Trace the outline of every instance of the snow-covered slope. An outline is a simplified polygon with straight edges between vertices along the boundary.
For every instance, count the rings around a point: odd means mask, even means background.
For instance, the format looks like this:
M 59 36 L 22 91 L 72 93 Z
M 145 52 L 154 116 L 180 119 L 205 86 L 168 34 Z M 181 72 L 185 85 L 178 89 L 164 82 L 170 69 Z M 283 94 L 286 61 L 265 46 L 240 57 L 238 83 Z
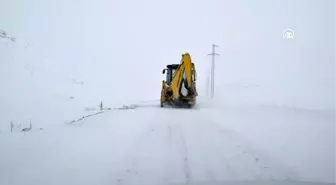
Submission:
M 74 83 L 74 79 L 63 74 L 59 71 L 52 69 L 52 65 L 45 59 L 39 55 L 38 51 L 22 42 L 11 42 L 4 40 L 0 40 L 0 49 L 3 53 L 0 57 L 2 67 L 0 69 L 1 84 L 4 84 L 0 87 L 1 95 L 1 102 L 2 106 L 0 108 L 2 113 L 1 120 L 0 129 L 9 129 L 9 122 L 13 121 L 17 125 L 27 126 L 31 120 L 36 126 L 40 126 L 63 122 L 65 118 L 69 118 L 75 115 L 78 116 L 83 112 L 85 105 L 89 105 L 88 99 L 83 100 L 80 94 L 81 91 L 84 90 L 83 85 Z M 98 106 L 99 101 L 95 102 Z
M 146 84 L 134 83 L 132 78 L 120 78 L 120 68 L 110 68 L 108 73 L 96 71 L 98 69 L 104 70 L 104 67 L 94 64 L 91 70 L 85 70 L 90 73 L 83 76 L 79 74 L 78 70 L 74 69 L 74 74 L 67 66 L 67 62 L 60 62 L 56 60 L 58 56 L 45 56 L 38 47 L 29 44 L 23 39 L 19 39 L 15 42 L 5 39 L 0 39 L 0 49 L 1 53 L 0 58 L 1 63 L 0 74 L 0 78 L 1 104 L 0 109 L 2 113 L 0 120 L 0 130 L 9 130 L 10 121 L 23 127 L 28 126 L 30 121 L 36 126 L 40 127 L 67 122 L 77 117 L 86 115 L 99 108 L 101 101 L 104 105 L 113 107 L 136 102 L 140 100 L 152 100 L 158 99 L 160 92 L 160 78 L 156 84 L 148 83 Z M 125 73 L 131 73 L 133 69 L 128 68 Z M 159 70 L 151 72 L 160 74 L 161 67 Z M 134 90 L 129 90 L 131 85 Z M 139 71 L 132 74 L 142 73 Z M 139 91 L 136 89 L 146 89 Z M 77 67 L 80 69 L 81 65 Z

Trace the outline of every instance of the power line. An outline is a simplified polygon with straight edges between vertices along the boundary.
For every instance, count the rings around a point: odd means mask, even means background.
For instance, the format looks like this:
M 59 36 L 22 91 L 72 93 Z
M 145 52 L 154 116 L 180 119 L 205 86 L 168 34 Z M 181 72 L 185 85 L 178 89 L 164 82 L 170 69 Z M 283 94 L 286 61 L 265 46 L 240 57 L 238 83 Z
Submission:
M 214 75 L 215 71 L 215 56 L 219 56 L 220 55 L 216 53 L 215 50 L 216 47 L 220 47 L 214 44 L 212 46 L 212 52 L 213 53 L 207 54 L 212 56 L 211 72 L 211 83 L 210 81 L 211 87 L 210 86 L 211 90 L 210 88 L 211 96 L 212 99 L 214 96 L 214 77 L 215 73 Z

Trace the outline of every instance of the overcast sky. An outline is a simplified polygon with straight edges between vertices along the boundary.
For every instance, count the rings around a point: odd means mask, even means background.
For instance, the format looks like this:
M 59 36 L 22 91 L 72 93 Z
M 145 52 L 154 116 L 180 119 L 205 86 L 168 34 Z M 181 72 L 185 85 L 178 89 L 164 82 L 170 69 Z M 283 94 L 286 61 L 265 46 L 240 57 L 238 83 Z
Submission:
M 17 38 L 19 43 L 29 45 L 30 63 L 36 66 L 43 64 L 60 76 L 72 77 L 90 84 L 93 92 L 104 92 L 106 96 L 112 92 L 119 96 L 131 96 L 130 87 L 139 89 L 141 95 L 157 98 L 160 92 L 162 76 L 161 72 L 166 64 L 179 62 L 182 53 L 189 52 L 196 65 L 199 75 L 199 90 L 204 93 L 205 81 L 211 58 L 205 55 L 211 51 L 211 44 L 215 43 L 220 46 L 216 51 L 221 55 L 216 62 L 216 96 L 228 99 L 244 100 L 262 103 L 270 103 L 321 108 L 334 108 L 335 80 L 335 0 L 217 0 L 178 0 L 162 1 L 146 0 L 140 1 L 132 0 L 60 0 L 56 1 L 46 0 L 0 0 L 0 28 Z M 293 40 L 283 40 L 283 31 L 286 27 L 294 30 L 295 36 Z M 9 61 L 0 61 L 1 67 L 5 68 Z

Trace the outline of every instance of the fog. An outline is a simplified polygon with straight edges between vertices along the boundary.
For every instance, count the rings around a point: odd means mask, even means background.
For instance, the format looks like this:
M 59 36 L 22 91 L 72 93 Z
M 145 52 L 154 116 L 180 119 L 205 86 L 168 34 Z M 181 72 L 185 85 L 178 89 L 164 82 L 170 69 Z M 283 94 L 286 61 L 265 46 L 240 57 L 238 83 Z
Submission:
M 74 78 L 90 85 L 90 90 L 86 93 L 99 94 L 105 99 L 126 99 L 130 97 L 146 99 L 159 96 L 160 84 L 163 77 L 160 70 L 168 63 L 179 63 L 181 53 L 189 52 L 198 68 L 200 91 L 204 93 L 205 82 L 211 59 L 207 54 L 211 52 L 211 43 L 220 46 L 216 51 L 221 55 L 216 60 L 216 97 L 229 101 L 283 105 L 308 108 L 334 109 L 335 59 L 335 2 L 331 0 L 320 1 L 316 0 L 286 0 L 268 1 L 264 0 L 244 1 L 152 1 L 148 0 L 144 1 L 75 1 L 36 1 L 2 0 L 0 10 L 0 24 L 2 29 L 17 38 L 17 42 L 27 47 L 29 57 L 24 56 L 24 63 L 29 63 L 37 68 L 42 65 L 52 71 L 47 78 Z M 287 28 L 293 29 L 296 37 L 292 40 L 283 39 L 283 31 Z M 1 59 L 1 68 L 5 69 L 13 61 Z M 0 55 L 17 55 L 16 51 L 10 50 Z M 43 84 L 47 86 L 54 86 L 54 84 Z
M 239 179 L 239 177 L 292 179 L 314 181 L 335 182 L 335 140 L 335 32 L 335 1 L 331 0 L 230 0 L 187 0 L 155 1 L 105 0 L 87 1 L 71 0 L 47 1 L 0 0 L 0 30 L 5 31 L 9 38 L 0 37 L 0 152 L 0 169 L 4 182 L 21 184 L 28 177 L 27 184 L 38 182 L 83 183 L 100 182 L 104 184 L 119 183 L 121 178 L 135 184 L 141 180 L 164 182 L 174 176 L 181 180 L 194 173 L 193 180 Z M 184 52 L 190 53 L 198 74 L 197 86 L 200 97 L 199 109 L 187 113 L 176 110 L 168 111 L 152 108 L 120 113 L 111 112 L 80 122 L 78 127 L 68 127 L 63 124 L 98 110 L 98 106 L 102 101 L 106 107 L 115 107 L 160 98 L 161 84 L 165 78 L 161 71 L 168 64 L 179 63 Z M 215 99 L 210 103 L 205 99 L 208 91 L 212 44 L 218 44 L 215 75 Z M 38 131 L 22 136 L 20 132 L 10 133 L 10 121 L 19 126 L 18 131 L 33 122 L 34 129 L 44 128 L 45 132 Z M 283 38 L 284 29 L 291 29 L 295 32 L 293 40 Z M 132 176 L 126 167 L 145 174 Z M 85 167 L 95 163 L 100 172 Z M 168 174 L 162 167 L 162 161 L 167 162 Z M 81 168 L 80 172 L 72 169 L 68 163 Z M 157 160 L 141 160 L 146 155 Z M 205 139 L 198 143 L 194 139 L 200 136 Z M 147 161 L 152 164 L 154 168 L 146 168 Z M 40 177 L 41 172 L 54 175 Z M 191 157 L 190 163 L 184 161 L 185 157 Z M 129 163 L 131 158 L 138 166 Z M 64 168 L 72 173 L 64 174 Z M 43 157 L 37 160 L 36 153 Z M 151 173 L 157 173 L 154 179 Z M 88 151 L 82 155 L 81 150 Z

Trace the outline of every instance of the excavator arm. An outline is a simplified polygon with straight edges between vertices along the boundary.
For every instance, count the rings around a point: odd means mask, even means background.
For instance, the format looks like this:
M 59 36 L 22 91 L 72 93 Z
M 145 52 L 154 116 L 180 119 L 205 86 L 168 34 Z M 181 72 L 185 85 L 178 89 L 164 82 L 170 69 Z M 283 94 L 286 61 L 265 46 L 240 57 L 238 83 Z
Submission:
M 179 67 L 176 70 L 175 74 L 173 77 L 170 87 L 172 88 L 174 99 L 178 99 L 180 96 L 181 89 L 183 85 L 186 90 L 189 91 L 192 89 L 193 84 L 193 80 L 192 75 L 193 77 L 192 70 L 193 66 L 189 52 L 182 55 L 181 65 L 180 63 Z
M 196 96 L 198 95 L 196 88 L 196 73 L 195 66 L 191 59 L 190 53 L 186 53 L 182 55 L 181 63 L 179 64 L 168 65 L 167 79 L 171 79 L 171 81 L 163 82 L 161 96 L 161 105 L 166 102 L 169 101 L 175 104 L 194 104 L 196 100 Z M 173 69 L 171 68 L 176 67 Z

